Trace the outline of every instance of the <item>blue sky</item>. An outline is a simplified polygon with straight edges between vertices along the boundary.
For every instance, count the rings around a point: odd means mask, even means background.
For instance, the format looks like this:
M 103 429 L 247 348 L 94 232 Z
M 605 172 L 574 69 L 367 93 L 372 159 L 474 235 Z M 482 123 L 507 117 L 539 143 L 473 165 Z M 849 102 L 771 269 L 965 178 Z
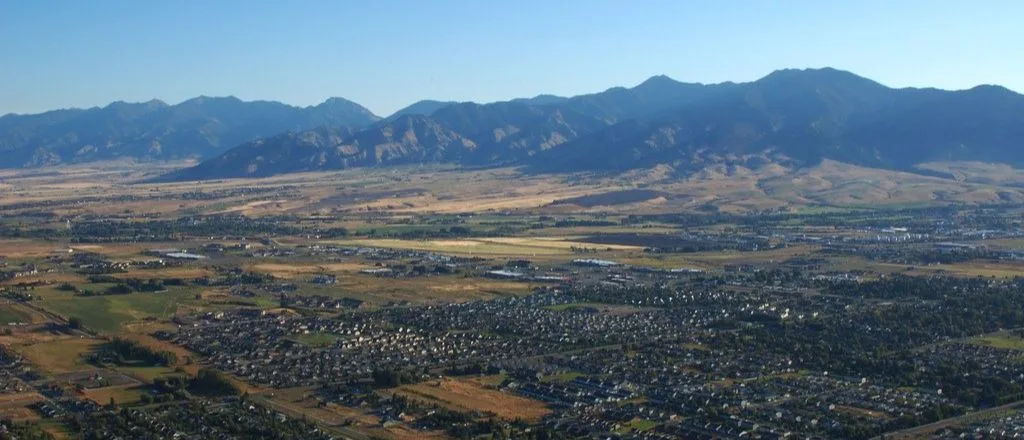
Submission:
M 1024 92 L 1024 0 L 860 0 L 856 1 L 754 0 L 359 0 L 163 0 L 0 0 L 0 113 L 32 113 L 56 108 L 101 106 L 115 100 L 142 101 L 155 98 L 174 103 L 199 95 L 276 100 L 296 105 L 312 105 L 334 95 L 352 99 L 382 116 L 419 99 L 491 101 L 549 93 L 568 95 L 593 92 L 619 85 L 632 86 L 657 73 L 692 82 L 750 81 L 779 68 L 830 66 L 851 71 L 891 86 L 932 86 L 958 90 L 987 82 Z

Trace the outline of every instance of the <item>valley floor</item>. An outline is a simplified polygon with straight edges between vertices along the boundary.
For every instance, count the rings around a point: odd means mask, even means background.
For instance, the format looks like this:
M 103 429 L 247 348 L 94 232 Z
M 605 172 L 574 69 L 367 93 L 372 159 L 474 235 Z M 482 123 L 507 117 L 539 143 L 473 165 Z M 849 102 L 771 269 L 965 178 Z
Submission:
M 0 172 L 0 426 L 29 438 L 129 438 L 133 433 L 166 430 L 191 438 L 390 438 L 777 438 L 786 434 L 824 438 L 869 438 L 886 433 L 953 438 L 1024 425 L 1018 405 L 1024 397 L 1020 366 L 1024 359 L 1024 200 L 1019 171 L 980 164 L 928 164 L 932 176 L 867 169 L 828 161 L 809 169 L 721 167 L 683 176 L 665 167 L 616 175 L 524 175 L 514 169 L 413 168 L 288 175 L 264 179 L 160 184 L 137 183 L 174 166 L 109 164 Z

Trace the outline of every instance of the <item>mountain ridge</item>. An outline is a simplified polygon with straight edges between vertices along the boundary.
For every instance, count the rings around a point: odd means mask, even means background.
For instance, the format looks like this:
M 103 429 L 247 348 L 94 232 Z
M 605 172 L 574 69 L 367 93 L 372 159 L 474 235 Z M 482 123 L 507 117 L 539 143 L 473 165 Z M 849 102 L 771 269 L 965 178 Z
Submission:
M 457 157 L 433 154 L 435 146 L 406 142 L 388 162 L 326 160 L 338 166 L 316 168 L 320 170 L 414 162 L 418 158 L 475 166 L 521 165 L 534 172 L 620 171 L 666 164 L 680 170 L 695 170 L 715 164 L 761 165 L 775 162 L 789 166 L 812 165 L 828 158 L 863 166 L 909 170 L 922 161 L 982 158 L 1004 163 L 1024 164 L 1017 139 L 1024 139 L 1024 96 L 1000 87 L 981 86 L 959 91 L 907 88 L 895 89 L 844 70 L 826 69 L 781 69 L 749 83 L 687 84 L 659 74 L 631 88 L 613 87 L 602 92 L 533 104 L 528 100 L 513 100 L 486 104 L 433 102 L 437 107 L 428 115 L 420 115 L 433 130 L 444 129 L 472 142 L 476 148 Z M 261 163 L 260 172 L 273 174 L 276 166 L 283 172 L 294 167 L 287 164 Z M 181 178 L 206 179 L 201 166 L 176 175 Z M 246 169 L 245 144 L 236 150 L 236 169 Z M 366 138 L 349 146 L 370 151 L 379 148 Z M 370 130 L 399 130 L 386 119 L 374 125 Z M 338 154 L 323 146 L 323 155 Z M 419 139 L 415 131 L 408 138 Z
M 136 103 L 116 101 L 103 107 L 55 110 L 33 115 L 8 114 L 0 118 L 0 154 L 0 167 L 41 166 L 122 158 L 145 160 L 161 160 L 191 158 L 208 158 L 244 142 L 290 130 L 304 130 L 326 125 L 338 126 L 365 127 L 381 119 L 365 108 L 342 98 L 331 98 L 316 106 L 296 107 L 273 101 L 243 101 L 234 96 L 220 97 L 198 96 L 173 105 L 157 100 Z
M 10 147 L 31 138 L 35 130 L 82 119 L 99 133 L 83 132 L 57 138 L 56 148 L 28 150 L 34 154 L 16 166 L 86 161 L 104 157 L 102 145 L 76 150 L 62 144 L 84 143 L 79 137 L 101 138 L 125 123 L 128 141 L 105 148 L 115 151 L 129 143 L 127 155 L 151 159 L 187 156 L 213 159 L 217 165 L 202 165 L 166 177 L 199 179 L 415 163 L 451 163 L 477 167 L 515 165 L 536 172 L 619 171 L 664 164 L 683 170 L 734 161 L 775 162 L 798 166 L 829 159 L 865 166 L 909 170 L 915 164 L 935 160 L 981 159 L 1014 165 L 1024 164 L 1019 140 L 1024 138 L 1024 96 L 1002 86 L 982 85 L 956 92 L 932 88 L 892 88 L 842 69 L 780 69 L 751 82 L 706 84 L 681 82 L 664 75 L 655 75 L 631 87 L 613 87 L 601 92 L 569 97 L 546 95 L 486 103 L 421 100 L 382 119 L 360 105 L 338 97 L 314 106 L 292 107 L 272 101 L 245 102 L 233 97 L 197 97 L 172 106 L 155 100 L 144 103 L 112 103 L 102 109 L 53 111 L 42 115 L 0 118 L 0 151 L 6 151 L 8 163 L 26 150 Z M 193 146 L 163 152 L 161 142 L 141 143 L 150 139 Z M 241 105 L 254 115 L 239 117 L 234 110 Z

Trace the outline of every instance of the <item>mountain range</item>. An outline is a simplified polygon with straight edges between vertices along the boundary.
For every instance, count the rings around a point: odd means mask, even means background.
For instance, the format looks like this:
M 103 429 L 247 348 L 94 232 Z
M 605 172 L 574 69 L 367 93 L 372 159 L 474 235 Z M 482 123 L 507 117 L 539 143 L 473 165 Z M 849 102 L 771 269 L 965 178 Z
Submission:
M 779 70 L 749 83 L 693 84 L 657 75 L 632 88 L 617 87 L 599 93 L 570 97 L 547 95 L 486 104 L 421 100 L 383 119 L 356 104 L 335 97 L 316 107 L 299 108 L 271 102 L 243 102 L 233 98 L 197 98 L 172 107 L 159 102 L 136 104 L 116 103 L 101 109 L 56 111 L 40 115 L 0 117 L 0 166 L 33 166 L 123 157 L 146 160 L 192 157 L 206 160 L 197 165 L 162 177 L 166 180 L 194 180 L 233 177 L 259 177 L 291 172 L 430 163 L 449 163 L 476 167 L 515 165 L 534 172 L 619 171 L 665 164 L 684 171 L 723 163 L 755 167 L 775 162 L 795 166 L 813 165 L 827 159 L 868 167 L 908 170 L 923 162 L 973 160 L 1024 166 L 1024 96 L 999 86 L 982 86 L 960 91 L 888 87 L 848 72 L 828 68 Z
M 0 118 L 0 167 L 41 166 L 123 158 L 142 160 L 164 160 L 211 157 L 245 142 L 291 130 L 302 131 L 322 126 L 363 128 L 381 119 L 364 107 L 342 98 L 331 98 L 318 105 L 302 108 L 271 101 L 245 102 L 233 97 L 196 97 L 173 106 L 157 100 L 141 103 L 114 102 L 102 108 L 57 110 L 35 115 L 8 114 Z

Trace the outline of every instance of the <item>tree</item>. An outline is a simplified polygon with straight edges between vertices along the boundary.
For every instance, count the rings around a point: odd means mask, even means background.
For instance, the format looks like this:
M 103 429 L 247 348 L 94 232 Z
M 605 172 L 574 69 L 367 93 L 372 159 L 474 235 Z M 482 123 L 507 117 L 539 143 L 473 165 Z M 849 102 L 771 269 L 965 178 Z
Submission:
M 68 319 L 68 323 L 67 324 L 69 328 L 74 329 L 81 329 L 82 327 L 82 322 L 80 318 L 76 316 L 73 316 Z
M 193 393 L 208 396 L 238 396 L 241 392 L 232 381 L 224 374 L 218 371 L 207 368 L 200 369 L 196 377 L 189 381 L 188 387 Z

